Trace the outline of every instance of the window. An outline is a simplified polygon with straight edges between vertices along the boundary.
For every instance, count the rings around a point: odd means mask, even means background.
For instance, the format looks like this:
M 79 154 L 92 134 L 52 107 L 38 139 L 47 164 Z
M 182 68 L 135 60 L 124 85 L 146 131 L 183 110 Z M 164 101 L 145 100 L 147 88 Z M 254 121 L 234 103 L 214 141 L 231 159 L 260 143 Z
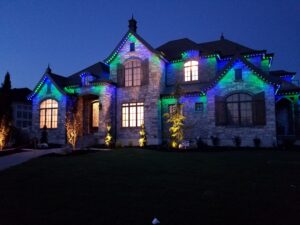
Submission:
M 184 71 L 185 81 L 194 81 L 198 80 L 198 61 L 189 61 L 184 64 Z
M 90 86 L 92 81 L 94 81 L 94 77 L 90 74 L 88 73 L 84 73 L 80 75 L 82 80 L 82 86 Z
M 199 103 L 195 103 L 195 111 L 198 112 L 203 112 L 204 108 L 203 103 L 201 103 L 197 102 Z
M 57 128 L 57 123 L 58 107 L 58 102 L 52 99 L 48 99 L 40 103 L 40 128 L 43 128 L 45 124 L 47 127 L 48 128 Z
M 173 114 L 176 113 L 176 109 L 177 105 L 175 104 L 171 104 L 167 106 L 169 107 L 168 108 L 169 114 Z M 183 109 L 182 104 L 179 104 L 180 112 L 180 114 L 183 114 Z
M 93 128 L 97 128 L 99 125 L 99 101 L 96 101 L 92 103 L 92 126 Z
M 252 111 L 252 104 L 253 106 L 252 96 L 248 95 L 249 94 L 237 93 L 239 94 L 234 94 L 227 97 L 226 99 L 226 103 L 227 117 L 228 125 L 245 126 L 249 126 L 253 124 Z
M 169 114 L 174 114 L 176 111 L 176 104 L 170 104 L 168 107 Z
M 125 85 L 126 87 L 133 86 L 137 86 L 141 85 L 141 61 L 137 60 L 132 60 L 125 63 Z
M 23 115 L 22 113 L 23 117 L 23 119 L 27 119 L 28 115 L 27 117 L 27 112 L 25 111 L 23 111 Z
M 144 103 L 124 103 L 126 104 L 122 104 L 122 127 L 140 127 L 144 122 Z
M 135 43 L 130 43 L 130 52 L 136 51 L 135 50 Z
M 235 81 L 242 81 L 243 80 L 242 75 L 242 69 L 235 69 Z
M 21 118 L 22 116 L 22 112 L 21 111 L 17 111 L 17 118 Z

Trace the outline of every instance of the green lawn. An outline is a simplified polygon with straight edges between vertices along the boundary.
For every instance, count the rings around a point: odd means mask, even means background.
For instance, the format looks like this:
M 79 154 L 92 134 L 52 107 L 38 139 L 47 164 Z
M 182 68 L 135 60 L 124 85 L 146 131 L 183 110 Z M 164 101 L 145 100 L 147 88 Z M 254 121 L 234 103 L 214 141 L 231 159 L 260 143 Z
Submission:
M 243 225 L 247 224 L 278 225 L 300 224 L 300 152 L 266 151 L 191 152 L 160 152 L 148 150 L 129 149 L 60 157 L 49 156 L 33 160 L 22 165 L 0 172 L 0 225 L 45 225 L 103 225 L 136 225 L 151 224 L 153 217 L 157 217 L 163 225 L 182 225 L 186 224 L 207 225 L 218 224 Z

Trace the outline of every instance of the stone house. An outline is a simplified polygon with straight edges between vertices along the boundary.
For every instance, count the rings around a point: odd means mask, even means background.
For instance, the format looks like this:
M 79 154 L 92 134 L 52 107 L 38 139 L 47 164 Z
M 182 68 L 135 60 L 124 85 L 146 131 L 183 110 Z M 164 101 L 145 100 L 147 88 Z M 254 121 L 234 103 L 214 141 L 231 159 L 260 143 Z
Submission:
M 81 140 L 86 144 L 103 143 L 106 132 L 106 126 L 111 123 L 112 131 L 115 142 L 125 145 L 138 145 L 140 125 L 145 124 L 149 145 L 158 145 L 168 140 L 168 126 L 163 116 L 166 112 L 171 112 L 177 100 L 174 96 L 175 89 L 179 84 L 181 91 L 181 96 L 178 101 L 182 104 L 182 113 L 186 117 L 184 134 L 186 140 L 193 140 L 199 136 L 210 145 L 212 136 L 219 137 L 221 145 L 233 145 L 232 137 L 237 136 L 241 137 L 243 146 L 253 146 L 253 138 L 260 138 L 263 146 L 272 146 L 277 139 L 286 136 L 298 138 L 300 134 L 299 97 L 300 90 L 294 79 L 295 73 L 282 70 L 278 71 L 270 71 L 274 55 L 264 50 L 255 50 L 231 41 L 221 36 L 220 40 L 203 43 L 198 43 L 186 38 L 170 41 L 155 49 L 137 33 L 137 21 L 132 18 L 129 22 L 129 29 L 109 56 L 102 62 L 97 63 L 69 76 L 56 75 L 49 66 L 29 97 L 33 106 L 33 129 L 38 137 L 42 126 L 47 125 L 50 141 L 63 144 L 66 142 L 65 119 L 70 106 L 75 98 L 81 117 Z

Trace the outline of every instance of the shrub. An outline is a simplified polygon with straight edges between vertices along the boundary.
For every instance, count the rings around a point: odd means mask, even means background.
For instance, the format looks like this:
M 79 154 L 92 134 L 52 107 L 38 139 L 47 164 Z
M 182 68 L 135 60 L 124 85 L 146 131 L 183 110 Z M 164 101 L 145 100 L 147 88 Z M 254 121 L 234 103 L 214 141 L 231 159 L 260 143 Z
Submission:
M 213 145 L 213 146 L 217 147 L 215 146 L 219 146 L 220 142 L 220 141 L 219 137 L 216 136 L 212 136 L 210 137 Z
M 256 148 L 260 148 L 261 143 L 261 139 L 257 137 L 256 136 L 253 140 L 254 145 Z
M 123 146 L 121 142 L 117 141 L 115 145 L 116 148 L 122 148 Z
M 241 145 L 241 138 L 238 136 L 234 136 L 233 139 L 233 143 L 234 143 L 236 147 L 240 147 Z
M 140 137 L 139 140 L 139 146 L 141 147 L 145 147 L 147 143 L 147 135 L 144 124 L 141 125 L 141 130 L 139 132 Z
M 197 149 L 200 150 L 206 147 L 206 143 L 203 141 L 201 137 L 198 137 L 194 140 L 196 140 Z
M 45 124 L 42 130 L 40 142 L 43 143 L 47 143 L 48 145 L 48 136 L 47 127 Z

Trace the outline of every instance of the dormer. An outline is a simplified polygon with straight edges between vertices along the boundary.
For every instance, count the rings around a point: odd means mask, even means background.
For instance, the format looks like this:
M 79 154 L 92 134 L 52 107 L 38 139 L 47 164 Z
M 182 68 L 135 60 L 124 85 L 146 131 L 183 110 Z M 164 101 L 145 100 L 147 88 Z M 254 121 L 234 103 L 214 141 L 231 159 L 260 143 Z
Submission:
M 95 79 L 95 78 L 91 73 L 85 72 L 80 75 L 81 78 L 81 82 L 82 86 L 90 86 L 91 84 Z

